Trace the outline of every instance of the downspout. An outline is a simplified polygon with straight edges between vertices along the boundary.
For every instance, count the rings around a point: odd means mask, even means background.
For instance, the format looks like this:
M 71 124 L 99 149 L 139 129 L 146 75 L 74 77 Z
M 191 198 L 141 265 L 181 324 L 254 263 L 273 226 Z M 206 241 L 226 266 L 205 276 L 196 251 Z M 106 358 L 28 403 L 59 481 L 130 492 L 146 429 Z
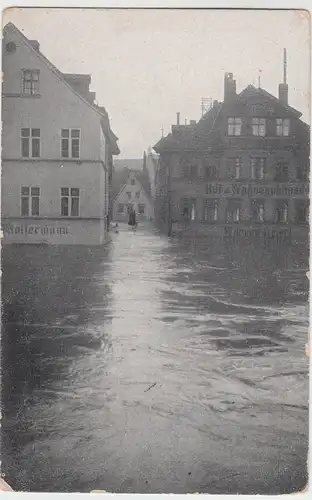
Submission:
M 171 187 L 171 165 L 169 160 L 168 167 L 168 190 L 167 188 L 168 196 L 168 237 L 171 237 L 172 235 L 172 210 Z

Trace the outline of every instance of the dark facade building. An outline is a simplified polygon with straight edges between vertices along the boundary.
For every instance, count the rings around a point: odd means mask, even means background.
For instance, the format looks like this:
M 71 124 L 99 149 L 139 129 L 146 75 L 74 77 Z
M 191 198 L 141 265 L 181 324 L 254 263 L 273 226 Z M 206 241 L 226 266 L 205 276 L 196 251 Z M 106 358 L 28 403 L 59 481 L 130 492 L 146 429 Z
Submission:
M 211 232 L 230 236 L 236 234 L 273 236 L 279 232 L 287 235 L 299 233 L 308 239 L 309 193 L 309 147 L 310 135 L 309 126 L 300 119 L 301 113 L 288 104 L 288 88 L 285 75 L 284 82 L 279 85 L 279 98 L 275 97 L 263 89 L 249 85 L 240 93 L 236 93 L 236 83 L 231 73 L 226 73 L 224 79 L 224 102 L 214 101 L 213 106 L 198 122 L 191 121 L 189 125 L 179 125 L 179 113 L 177 124 L 172 126 L 172 132 L 153 147 L 160 156 L 156 180 L 156 192 L 155 215 L 158 226 L 169 234 L 191 229 L 206 233 Z

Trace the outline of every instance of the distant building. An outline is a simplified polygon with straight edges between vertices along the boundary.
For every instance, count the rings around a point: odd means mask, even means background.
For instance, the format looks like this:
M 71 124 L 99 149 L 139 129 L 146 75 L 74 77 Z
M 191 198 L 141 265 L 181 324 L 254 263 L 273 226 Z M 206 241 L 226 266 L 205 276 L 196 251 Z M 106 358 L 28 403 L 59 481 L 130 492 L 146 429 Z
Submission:
M 89 91 L 90 75 L 61 73 L 40 51 L 39 42 L 27 38 L 10 22 L 5 27 L 3 33 L 3 78 L 2 111 L 3 115 L 2 146 L 2 219 L 3 243 L 93 244 L 101 244 L 106 241 L 107 223 L 111 191 L 111 177 L 112 155 L 119 154 L 116 137 L 111 130 L 106 110 L 94 103 L 95 94 Z
M 155 218 L 159 227 L 170 234 L 191 230 L 228 236 L 237 234 L 273 237 L 280 232 L 289 236 L 290 230 L 308 237 L 309 196 L 309 126 L 300 119 L 301 113 L 288 104 L 288 87 L 285 80 L 279 87 L 279 99 L 264 90 L 250 85 L 238 94 L 236 90 L 236 83 L 231 73 L 226 73 L 224 80 L 224 102 L 214 101 L 213 106 L 199 121 L 184 125 L 173 125 L 172 132 L 153 147 L 160 156 L 156 182 Z
M 142 170 L 131 170 L 128 168 L 114 169 L 113 184 L 114 201 L 113 206 L 113 220 L 117 222 L 128 222 L 128 209 L 132 208 L 136 211 L 137 221 L 149 221 L 154 219 L 154 209 L 150 194 L 150 188 L 148 174 Z M 134 165 L 133 161 L 131 164 Z

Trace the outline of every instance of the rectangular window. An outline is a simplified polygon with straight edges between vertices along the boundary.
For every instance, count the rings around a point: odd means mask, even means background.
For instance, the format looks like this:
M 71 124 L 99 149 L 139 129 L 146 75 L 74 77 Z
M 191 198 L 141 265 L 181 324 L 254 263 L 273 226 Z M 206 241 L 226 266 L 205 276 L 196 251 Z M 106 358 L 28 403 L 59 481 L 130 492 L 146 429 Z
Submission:
M 189 202 L 188 198 L 183 198 L 181 204 L 181 215 L 184 217 L 189 217 L 190 211 Z
M 252 220 L 255 222 L 264 222 L 265 212 L 264 213 L 265 209 L 264 203 L 262 200 L 254 199 L 256 200 L 252 200 Z
M 129 202 L 130 201 L 132 197 L 132 193 L 130 192 L 125 193 L 127 194 L 128 198 Z
M 40 73 L 39 70 L 22 70 L 22 90 L 23 94 L 31 95 L 35 95 L 39 94 L 39 77 Z
M 266 123 L 264 118 L 252 118 L 252 134 L 255 136 L 265 136 L 266 130 Z
M 116 211 L 120 214 L 123 214 L 124 212 L 124 204 L 118 204 L 118 211 Z
M 241 201 L 237 200 L 230 199 L 229 201 L 228 199 L 228 204 L 226 210 L 226 222 L 230 223 L 234 222 L 238 222 L 240 221 L 241 213 Z
M 39 213 L 40 187 L 35 187 L 21 186 L 21 216 L 39 216 L 40 212 Z
M 30 191 L 29 187 L 22 187 L 21 190 L 21 215 L 24 216 L 28 216 L 29 214 L 29 199 Z
M 133 177 L 131 180 L 131 185 L 135 185 L 135 180 Z
M 242 158 L 238 157 L 234 158 L 229 158 L 227 162 L 228 168 L 228 172 L 229 178 L 233 180 L 233 179 L 238 180 L 241 178 L 242 164 Z
M 276 119 L 276 132 L 277 136 L 289 136 L 290 130 L 290 119 L 282 119 L 278 118 L 280 119 Z
M 80 159 L 80 129 L 61 129 L 61 154 L 62 158 L 67 158 Z
M 182 170 L 182 174 L 184 178 L 191 180 L 197 178 L 198 166 L 193 164 L 194 165 L 184 165 Z
M 181 206 L 181 215 L 192 220 L 195 220 L 196 216 L 196 199 L 194 198 L 185 198 L 181 200 L 180 208 Z
M 36 158 L 40 157 L 40 129 L 35 128 L 29 129 L 31 128 L 21 128 L 21 154 L 23 158 Z
M 288 201 L 286 200 L 278 200 L 276 204 L 275 216 L 277 224 L 278 223 L 284 223 L 288 222 Z
M 71 188 L 71 216 L 76 217 L 80 216 L 79 215 L 79 188 Z
M 139 199 L 140 197 L 140 191 L 137 191 L 135 194 L 136 199 Z
M 228 135 L 231 136 L 239 136 L 241 135 L 242 127 L 242 120 L 241 118 L 233 117 L 229 117 L 228 120 Z
M 143 204 L 139 204 L 138 207 L 138 211 L 140 215 L 143 215 L 145 212 L 145 205 Z
M 306 166 L 298 166 L 297 168 L 296 175 L 296 179 L 301 182 L 307 182 L 309 179 L 309 168 Z
M 266 158 L 251 158 L 250 161 L 250 178 L 253 180 L 262 180 L 265 178 L 265 174 Z
M 79 204 L 80 192 L 79 188 L 69 188 L 61 188 L 61 216 L 65 216 L 78 217 L 79 215 Z
M 217 177 L 217 171 L 216 166 L 212 165 L 208 165 L 204 166 L 204 180 L 215 180 Z
M 216 199 L 209 199 L 204 201 L 204 212 L 203 217 L 204 221 L 213 222 L 217 221 L 218 217 L 218 200 Z
M 287 163 L 282 160 L 278 160 L 276 164 L 275 181 L 280 182 L 287 182 L 289 178 L 289 172 L 288 163 Z
M 309 221 L 309 206 L 307 202 L 303 202 L 297 201 L 295 207 L 296 205 L 296 221 L 298 224 L 302 224 L 310 222 Z

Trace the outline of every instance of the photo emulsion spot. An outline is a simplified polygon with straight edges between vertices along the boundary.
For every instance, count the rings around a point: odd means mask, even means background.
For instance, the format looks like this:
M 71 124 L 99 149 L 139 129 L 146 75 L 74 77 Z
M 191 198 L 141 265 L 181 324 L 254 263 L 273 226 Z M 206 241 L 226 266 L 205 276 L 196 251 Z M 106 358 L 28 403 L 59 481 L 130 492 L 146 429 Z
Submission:
M 308 485 L 309 286 L 310 67 L 310 15 L 300 10 L 171 9 L 13 8 L 4 10 L 2 32 L 1 306 L 1 490 L 28 492 L 103 492 L 142 494 L 186 494 L 190 493 L 272 495 L 302 492 Z

